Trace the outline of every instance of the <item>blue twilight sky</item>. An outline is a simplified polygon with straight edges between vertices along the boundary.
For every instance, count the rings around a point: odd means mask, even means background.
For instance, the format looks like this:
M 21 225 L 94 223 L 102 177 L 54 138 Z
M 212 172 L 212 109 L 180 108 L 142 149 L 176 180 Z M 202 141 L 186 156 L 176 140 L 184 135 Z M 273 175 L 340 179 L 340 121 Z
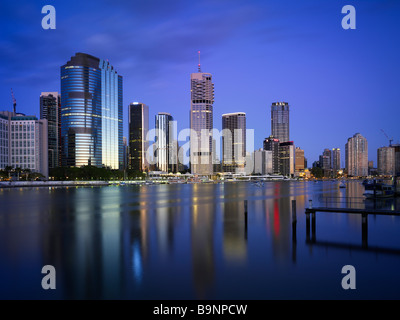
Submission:
M 254 147 L 260 149 L 264 138 L 270 134 L 270 107 L 272 102 L 283 101 L 290 103 L 290 138 L 304 150 L 310 166 L 326 148 L 341 147 L 344 165 L 344 148 L 348 138 L 359 132 L 368 139 L 370 160 L 376 165 L 376 149 L 389 143 L 381 129 L 395 142 L 400 141 L 400 92 L 399 88 L 400 64 L 400 0 L 362 0 L 356 1 L 322 0 L 201 0 L 197 1 L 177 0 L 76 0 L 18 1 L 2 0 L 0 4 L 0 110 L 12 110 L 11 87 L 17 100 L 17 111 L 39 116 L 39 96 L 42 91 L 60 91 L 60 67 L 77 52 L 84 52 L 109 61 L 123 77 L 124 117 L 124 136 L 128 135 L 127 109 L 130 102 L 139 101 L 150 106 L 150 128 L 154 127 L 154 116 L 159 112 L 169 112 L 178 122 L 178 130 L 189 127 L 190 93 L 190 73 L 197 71 L 198 55 L 200 49 L 202 71 L 212 73 L 215 86 L 214 127 L 221 130 L 221 114 L 240 111 L 247 113 L 247 127 L 255 130 Z M 44 30 L 40 24 L 44 15 L 40 10 L 48 3 L 56 8 L 56 30 Z M 356 10 L 356 30 L 344 30 L 341 25 L 343 5 L 353 5 Z

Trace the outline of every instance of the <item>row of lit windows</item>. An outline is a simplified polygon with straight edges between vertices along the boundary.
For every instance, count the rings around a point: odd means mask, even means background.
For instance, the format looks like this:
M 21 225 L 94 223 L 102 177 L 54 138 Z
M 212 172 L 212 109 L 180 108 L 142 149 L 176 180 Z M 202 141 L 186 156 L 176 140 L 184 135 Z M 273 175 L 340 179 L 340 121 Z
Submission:
M 34 147 L 34 141 L 28 140 L 22 140 L 20 141 L 11 141 L 11 146 L 12 148 L 17 147 L 21 147 L 19 148 L 25 147 L 23 148 L 30 147 Z
M 32 168 L 34 168 L 35 158 L 34 156 L 20 156 L 18 157 L 12 157 L 12 161 L 11 159 L 12 164 L 25 163 L 27 164 L 30 163 L 32 164 Z
M 32 139 L 36 138 L 34 136 L 34 132 L 30 133 L 12 133 L 11 136 L 12 139 Z
M 11 126 L 11 130 L 12 132 L 17 131 L 21 131 L 25 132 L 30 131 L 34 131 L 35 129 L 35 125 L 33 124 L 18 124 L 16 125 L 12 124 Z
M 32 155 L 36 154 L 34 152 L 34 148 L 27 148 L 29 149 L 23 148 L 25 149 L 14 149 L 10 150 L 13 152 L 10 154 L 15 155 Z

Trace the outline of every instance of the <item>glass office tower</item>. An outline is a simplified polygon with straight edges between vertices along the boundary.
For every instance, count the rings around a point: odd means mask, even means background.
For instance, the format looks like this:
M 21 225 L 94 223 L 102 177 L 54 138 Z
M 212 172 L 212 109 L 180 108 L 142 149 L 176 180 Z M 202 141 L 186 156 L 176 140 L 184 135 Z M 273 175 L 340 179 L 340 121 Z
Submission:
M 289 141 L 289 106 L 287 102 L 275 102 L 277 103 L 272 103 L 271 108 L 271 134 L 274 138 L 279 139 L 280 143 Z
M 62 164 L 66 166 L 80 166 L 84 165 L 105 166 L 114 169 L 118 169 L 123 167 L 122 89 L 122 78 L 109 62 L 84 53 L 77 53 L 66 64 L 61 67 L 61 124 Z
M 40 96 L 40 119 L 47 119 L 48 123 L 48 156 L 49 168 L 55 168 L 61 166 L 61 154 L 60 150 L 61 132 L 61 106 L 60 104 L 61 98 L 58 92 L 42 92 Z
M 149 170 L 149 164 L 147 152 L 149 148 L 149 144 L 147 135 L 149 130 L 149 107 L 142 103 L 138 102 L 134 102 L 129 105 L 128 115 L 129 121 L 129 152 L 128 165 L 129 169 L 139 172 L 144 172 Z
M 267 138 L 264 139 L 263 144 L 263 149 L 268 151 L 272 151 L 272 171 L 275 175 L 280 173 L 280 141 L 271 135 Z

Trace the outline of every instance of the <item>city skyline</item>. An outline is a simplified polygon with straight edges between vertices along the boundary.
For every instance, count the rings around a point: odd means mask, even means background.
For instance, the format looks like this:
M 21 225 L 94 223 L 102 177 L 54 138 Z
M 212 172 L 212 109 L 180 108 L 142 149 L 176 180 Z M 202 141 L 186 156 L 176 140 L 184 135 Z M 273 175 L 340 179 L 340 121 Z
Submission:
M 187 4 L 180 1 L 139 3 L 97 1 L 94 8 L 90 0 L 80 4 L 82 10 L 78 13 L 73 10 L 74 5 L 54 2 L 57 13 L 57 29 L 43 30 L 40 24 L 42 17 L 40 3 L 4 1 L 1 8 L 3 37 L 1 44 L 3 64 L 0 68 L 2 85 L 0 91 L 1 109 L 12 111 L 11 87 L 14 91 L 17 102 L 17 111 L 39 117 L 38 98 L 41 92 L 61 92 L 58 68 L 76 52 L 85 52 L 110 61 L 124 78 L 123 102 L 124 136 L 128 136 L 127 122 L 128 104 L 139 100 L 149 106 L 150 118 L 159 112 L 170 112 L 178 123 L 178 130 L 189 128 L 187 113 L 190 103 L 188 76 L 197 69 L 197 51 L 201 51 L 202 67 L 213 75 L 215 86 L 214 118 L 219 119 L 222 114 L 239 110 L 247 113 L 247 127 L 255 130 L 254 150 L 262 147 L 262 142 L 271 132 L 269 114 L 270 104 L 275 101 L 287 101 L 291 107 L 291 140 L 304 151 L 309 165 L 316 160 L 325 148 L 344 148 L 347 139 L 359 131 L 369 142 L 369 159 L 377 165 L 376 149 L 390 144 L 381 129 L 396 143 L 400 138 L 396 133 L 396 102 L 400 99 L 396 84 L 396 76 L 400 70 L 396 59 L 400 47 L 395 40 L 399 27 L 395 20 L 399 15 L 399 4 L 392 1 L 368 1 L 353 4 L 357 11 L 357 30 L 344 30 L 341 25 L 343 3 L 336 2 L 320 4 L 316 1 L 279 3 L 271 1 L 222 1 L 218 2 L 204 1 L 194 4 Z M 39 44 L 45 42 L 52 43 L 51 47 L 44 50 Z M 216 129 L 221 129 L 220 121 L 214 121 Z M 124 19 L 130 15 L 135 19 Z M 69 27 L 79 24 L 80 28 Z

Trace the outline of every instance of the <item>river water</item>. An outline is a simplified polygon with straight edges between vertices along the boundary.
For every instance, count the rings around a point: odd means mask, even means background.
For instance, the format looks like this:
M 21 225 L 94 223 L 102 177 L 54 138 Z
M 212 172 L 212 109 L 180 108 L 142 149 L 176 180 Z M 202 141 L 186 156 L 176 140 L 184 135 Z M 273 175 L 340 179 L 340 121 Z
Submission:
M 256 300 L 277 299 L 400 299 L 400 217 L 372 215 L 368 216 L 368 245 L 362 245 L 361 216 L 341 213 L 317 213 L 314 240 L 308 242 L 305 211 L 311 199 L 313 206 L 332 206 L 357 208 L 372 207 L 399 210 L 399 199 L 374 202 L 362 198 L 364 189 L 360 181 L 347 181 L 347 188 L 339 188 L 339 181 L 309 182 L 295 181 L 277 181 L 258 186 L 248 182 L 234 182 L 215 184 L 130 185 L 124 186 L 0 189 L 0 299 L 179 299 L 252 299 Z M 52 265 L 55 269 L 56 290 L 44 290 L 41 284 L 44 276 L 41 272 L 44 265 Z M 342 268 L 351 264 L 355 270 L 355 289 L 342 289 Z M 295 205 L 297 222 L 293 225 L 293 205 Z

